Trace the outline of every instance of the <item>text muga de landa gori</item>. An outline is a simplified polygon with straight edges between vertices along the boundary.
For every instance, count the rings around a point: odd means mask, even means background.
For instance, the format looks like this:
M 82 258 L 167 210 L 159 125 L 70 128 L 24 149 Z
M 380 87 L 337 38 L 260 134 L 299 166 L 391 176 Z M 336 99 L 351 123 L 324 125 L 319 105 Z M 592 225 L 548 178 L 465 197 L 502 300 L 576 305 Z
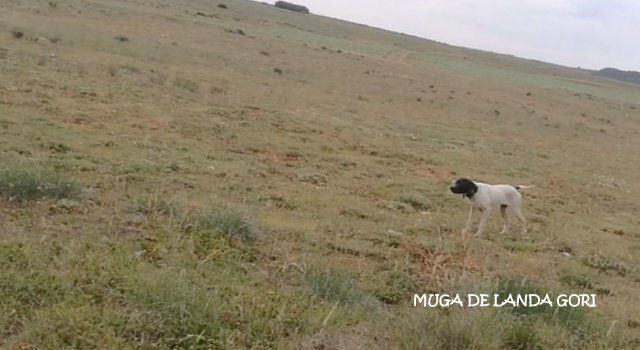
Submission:
M 450 294 L 445 293 L 441 294 L 413 294 L 413 306 L 433 307 L 498 307 L 537 307 L 541 306 L 562 307 L 583 307 L 596 308 L 596 294 L 559 294 L 553 298 L 550 293 L 541 294 Z

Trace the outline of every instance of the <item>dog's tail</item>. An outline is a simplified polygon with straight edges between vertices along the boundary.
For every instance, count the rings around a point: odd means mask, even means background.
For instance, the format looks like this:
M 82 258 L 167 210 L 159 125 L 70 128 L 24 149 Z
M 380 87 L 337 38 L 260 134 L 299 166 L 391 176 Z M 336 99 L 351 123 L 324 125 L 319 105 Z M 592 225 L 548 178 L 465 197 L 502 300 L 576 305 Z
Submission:
M 526 189 L 531 188 L 536 186 L 533 185 L 518 185 L 514 186 L 518 191 L 522 189 Z

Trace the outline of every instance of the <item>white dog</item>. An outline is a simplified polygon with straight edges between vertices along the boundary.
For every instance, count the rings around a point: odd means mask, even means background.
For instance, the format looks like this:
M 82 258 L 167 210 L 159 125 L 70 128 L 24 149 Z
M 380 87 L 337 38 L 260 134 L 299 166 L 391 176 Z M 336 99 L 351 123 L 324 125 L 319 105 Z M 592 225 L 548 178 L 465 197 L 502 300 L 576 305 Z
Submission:
M 505 223 L 501 233 L 505 233 L 509 230 L 510 222 L 506 210 L 508 207 L 519 220 L 522 226 L 522 232 L 523 236 L 527 234 L 526 221 L 521 210 L 522 197 L 519 190 L 533 187 L 531 186 L 492 185 L 479 182 L 475 182 L 465 178 L 460 178 L 450 188 L 453 193 L 462 195 L 470 200 L 472 205 L 466 227 L 467 231 L 471 230 L 473 210 L 475 207 L 483 213 L 481 219 L 476 236 L 483 235 L 486 223 L 493 209 L 500 208 L 501 213 Z

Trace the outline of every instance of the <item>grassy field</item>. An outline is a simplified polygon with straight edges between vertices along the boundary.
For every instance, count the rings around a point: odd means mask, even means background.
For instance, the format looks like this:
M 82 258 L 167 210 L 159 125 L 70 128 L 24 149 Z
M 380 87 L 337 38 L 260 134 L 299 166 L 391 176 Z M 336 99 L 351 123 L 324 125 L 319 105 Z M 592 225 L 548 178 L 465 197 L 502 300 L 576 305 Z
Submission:
M 640 344 L 640 87 L 593 77 L 586 71 L 457 47 L 311 15 L 300 15 L 249 1 L 213 0 L 11 0 L 0 3 L 0 347 L 10 349 L 269 349 L 546 349 L 638 348 Z M 528 239 L 515 231 L 501 236 L 499 215 L 491 218 L 484 238 L 462 236 L 468 204 L 448 191 L 449 182 L 462 176 L 493 183 L 534 184 L 525 194 L 524 211 L 530 222 Z M 414 292 L 594 292 L 598 302 L 597 309 L 427 309 L 411 307 Z

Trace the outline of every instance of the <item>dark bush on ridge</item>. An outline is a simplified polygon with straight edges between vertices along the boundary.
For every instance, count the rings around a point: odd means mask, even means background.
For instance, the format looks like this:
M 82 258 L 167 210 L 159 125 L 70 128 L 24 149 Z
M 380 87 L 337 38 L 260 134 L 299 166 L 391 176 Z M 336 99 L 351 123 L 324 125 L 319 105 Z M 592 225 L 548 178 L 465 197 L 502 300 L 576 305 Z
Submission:
M 291 3 L 284 1 L 277 1 L 275 4 L 276 7 L 296 12 L 308 14 L 309 12 L 308 8 L 304 6 Z

